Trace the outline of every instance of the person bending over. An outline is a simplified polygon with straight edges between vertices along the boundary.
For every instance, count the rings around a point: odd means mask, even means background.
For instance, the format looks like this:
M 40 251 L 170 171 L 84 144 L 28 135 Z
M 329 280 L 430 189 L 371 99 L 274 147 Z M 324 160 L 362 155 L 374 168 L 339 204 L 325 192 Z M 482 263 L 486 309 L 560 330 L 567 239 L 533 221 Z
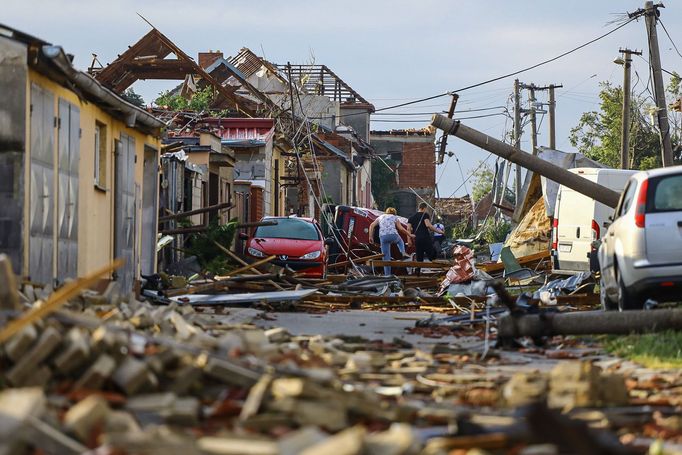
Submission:
M 368 234 L 370 243 L 374 243 L 374 231 L 377 225 L 379 226 L 379 235 L 381 250 L 383 254 L 383 261 L 391 261 L 391 245 L 396 243 L 403 258 L 407 257 L 405 249 L 405 244 L 399 234 L 400 231 L 407 237 L 409 246 L 412 237 L 406 229 L 400 223 L 396 214 L 396 209 L 392 207 L 388 207 L 384 214 L 380 215 L 376 220 L 371 223 Z M 390 266 L 384 266 L 384 275 L 389 276 L 392 270 Z

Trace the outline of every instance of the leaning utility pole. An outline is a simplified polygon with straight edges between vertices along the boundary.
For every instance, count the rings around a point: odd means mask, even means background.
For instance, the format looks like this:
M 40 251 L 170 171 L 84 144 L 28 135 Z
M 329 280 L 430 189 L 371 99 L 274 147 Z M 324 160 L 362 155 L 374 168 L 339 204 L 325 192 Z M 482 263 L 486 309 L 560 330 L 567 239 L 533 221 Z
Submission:
M 555 110 L 556 106 L 555 95 L 555 90 L 556 86 L 552 84 L 549 87 L 549 98 L 548 102 L 549 108 L 549 117 L 548 121 L 549 125 L 549 148 L 555 151 L 556 147 L 556 125 Z
M 655 5 L 652 1 L 646 1 L 644 11 L 649 45 L 650 63 L 651 71 L 654 83 L 654 89 L 657 108 L 657 116 L 659 127 L 660 138 L 662 149 L 662 163 L 664 167 L 673 165 L 673 158 L 669 124 L 663 82 L 659 49 L 656 26 L 657 19 L 660 14 L 658 8 L 664 6 L 660 3 Z M 639 12 L 634 14 L 638 16 Z
M 515 79 L 514 84 L 514 148 L 521 150 L 520 149 L 522 129 L 521 126 L 521 112 L 520 89 L 520 83 L 518 79 Z M 520 200 L 522 188 L 521 177 L 521 167 L 516 163 L 515 170 L 515 196 L 517 203 Z
M 623 96 L 622 123 L 621 152 L 621 169 L 629 169 L 629 147 L 630 111 L 631 83 L 631 70 L 632 54 L 641 55 L 641 52 L 634 51 L 627 49 L 622 49 L 618 50 L 622 53 L 622 63 L 624 67 Z

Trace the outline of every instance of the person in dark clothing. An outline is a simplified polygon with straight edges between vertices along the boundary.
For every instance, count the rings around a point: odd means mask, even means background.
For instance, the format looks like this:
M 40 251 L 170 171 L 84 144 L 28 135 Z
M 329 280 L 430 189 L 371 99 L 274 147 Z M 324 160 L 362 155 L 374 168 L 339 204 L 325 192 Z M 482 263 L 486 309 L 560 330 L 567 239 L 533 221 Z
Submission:
M 431 236 L 431 232 L 440 234 L 444 234 L 444 231 L 433 226 L 430 220 L 430 215 L 426 212 L 427 204 L 423 202 L 419 204 L 419 210 L 408 219 L 408 231 L 416 236 L 415 237 L 416 261 L 423 262 L 425 253 L 429 260 L 434 260 L 436 256 L 436 252 L 433 245 L 433 241 Z

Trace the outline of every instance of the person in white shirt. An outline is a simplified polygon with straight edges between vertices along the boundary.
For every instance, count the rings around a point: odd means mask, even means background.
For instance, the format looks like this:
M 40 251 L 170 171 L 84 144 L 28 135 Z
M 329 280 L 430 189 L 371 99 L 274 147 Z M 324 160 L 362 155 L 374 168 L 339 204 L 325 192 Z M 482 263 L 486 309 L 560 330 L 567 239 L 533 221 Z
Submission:
M 383 254 L 383 261 L 391 261 L 391 245 L 395 243 L 403 257 L 407 257 L 404 242 L 399 234 L 399 232 L 404 234 L 408 240 L 409 246 L 412 237 L 402 225 L 398 219 L 396 209 L 392 207 L 388 207 L 384 214 L 380 215 L 375 221 L 371 223 L 368 234 L 370 243 L 374 243 L 374 231 L 377 225 L 379 226 L 379 234 L 381 251 Z M 384 275 L 389 276 L 392 271 L 391 266 L 384 266 Z

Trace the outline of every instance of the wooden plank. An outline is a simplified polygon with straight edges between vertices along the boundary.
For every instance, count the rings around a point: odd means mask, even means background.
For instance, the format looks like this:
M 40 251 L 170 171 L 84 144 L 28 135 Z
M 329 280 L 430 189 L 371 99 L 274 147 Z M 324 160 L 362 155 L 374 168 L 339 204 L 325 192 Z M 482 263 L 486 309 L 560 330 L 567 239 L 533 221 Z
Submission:
M 353 264 L 357 265 L 359 264 L 363 264 L 369 261 L 383 257 L 382 253 L 372 255 L 363 257 L 355 259 L 351 262 L 352 261 L 345 261 L 329 265 L 327 269 L 333 269 L 345 267 L 350 266 Z
M 392 261 L 374 260 L 369 263 L 374 267 L 381 267 L 385 266 L 396 267 L 403 267 L 443 269 L 445 270 L 450 269 L 453 265 L 452 263 L 438 262 L 430 262 L 408 261 Z
M 222 251 L 233 259 L 239 263 L 244 266 L 249 266 L 249 264 L 236 254 L 214 240 L 213 243 Z M 272 280 L 268 280 L 268 283 L 272 285 L 276 288 L 280 290 L 284 290 L 284 288 Z M 253 266 L 252 269 L 256 274 L 264 274 Z
M 5 341 L 28 325 L 33 323 L 40 319 L 57 310 L 70 299 L 78 295 L 82 291 L 88 287 L 98 282 L 101 276 L 105 275 L 120 267 L 124 264 L 124 260 L 120 258 L 115 260 L 110 264 L 100 268 L 82 278 L 69 282 L 49 296 L 44 305 L 34 307 L 25 313 L 18 319 L 14 320 L 5 326 L 0 332 L 0 343 Z
M 273 255 L 242 267 L 232 271 L 228 275 L 222 276 L 217 276 L 216 279 L 217 281 L 229 279 L 231 277 L 238 275 L 247 271 L 252 270 L 259 266 L 266 264 L 270 262 L 277 257 Z

